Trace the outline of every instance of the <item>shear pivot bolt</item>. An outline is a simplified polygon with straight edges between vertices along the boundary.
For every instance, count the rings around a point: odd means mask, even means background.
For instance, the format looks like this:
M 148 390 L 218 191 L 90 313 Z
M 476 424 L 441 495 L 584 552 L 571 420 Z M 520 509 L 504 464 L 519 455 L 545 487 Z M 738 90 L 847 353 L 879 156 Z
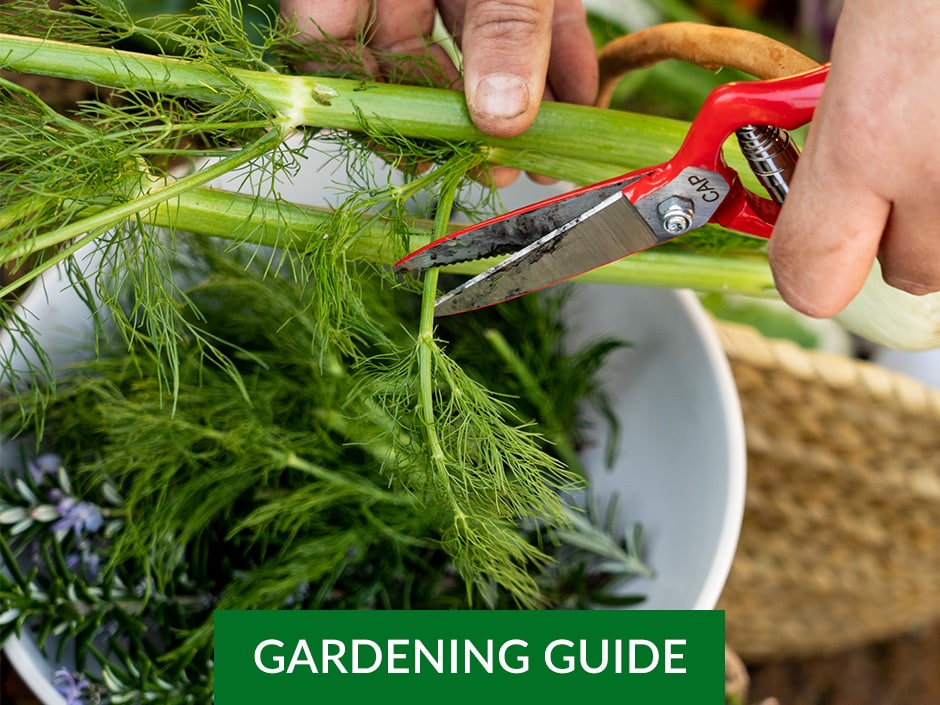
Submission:
M 694 213 L 694 205 L 692 201 L 679 196 L 671 196 L 660 202 L 657 210 L 661 217 L 661 224 L 664 230 L 671 235 L 679 235 L 689 230 L 692 225 Z

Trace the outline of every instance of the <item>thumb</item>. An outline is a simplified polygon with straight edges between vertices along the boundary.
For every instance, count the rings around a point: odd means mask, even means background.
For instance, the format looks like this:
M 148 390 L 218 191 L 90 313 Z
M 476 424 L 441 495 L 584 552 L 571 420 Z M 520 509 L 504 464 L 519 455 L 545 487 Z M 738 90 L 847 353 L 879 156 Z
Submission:
M 535 118 L 544 92 L 551 42 L 553 2 L 542 0 L 467 0 L 461 37 L 464 66 L 464 86 L 471 118 L 482 131 L 497 137 L 510 137 L 519 134 L 529 127 Z

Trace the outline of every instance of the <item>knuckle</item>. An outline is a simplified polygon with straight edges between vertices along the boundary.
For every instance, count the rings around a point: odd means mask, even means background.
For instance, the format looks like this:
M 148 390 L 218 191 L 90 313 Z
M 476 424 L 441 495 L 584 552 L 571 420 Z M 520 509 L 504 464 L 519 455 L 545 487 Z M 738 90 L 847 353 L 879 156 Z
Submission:
M 472 26 L 476 35 L 482 38 L 503 40 L 510 39 L 517 40 L 521 38 L 534 37 L 547 30 L 551 20 L 551 3 L 539 2 L 508 2 L 497 0 L 481 0 L 473 6 L 472 11 L 468 10 L 468 26 Z

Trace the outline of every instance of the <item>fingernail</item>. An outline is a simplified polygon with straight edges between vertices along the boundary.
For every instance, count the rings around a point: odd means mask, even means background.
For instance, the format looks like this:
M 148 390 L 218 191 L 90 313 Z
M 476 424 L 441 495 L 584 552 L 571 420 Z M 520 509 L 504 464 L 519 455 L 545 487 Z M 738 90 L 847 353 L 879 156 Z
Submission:
M 501 119 L 512 118 L 524 113 L 528 109 L 529 101 L 529 92 L 526 83 L 519 76 L 508 74 L 492 74 L 486 76 L 477 83 L 472 100 L 472 106 L 477 113 L 484 116 Z

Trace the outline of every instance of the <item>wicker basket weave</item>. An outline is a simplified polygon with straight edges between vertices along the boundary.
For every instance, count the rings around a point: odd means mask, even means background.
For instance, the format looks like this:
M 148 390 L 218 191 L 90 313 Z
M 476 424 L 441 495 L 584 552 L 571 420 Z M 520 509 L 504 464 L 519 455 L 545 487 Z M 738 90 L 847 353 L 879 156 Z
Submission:
M 748 452 L 748 484 L 745 515 L 738 551 L 718 608 L 726 610 L 728 644 L 748 661 L 817 655 L 896 635 L 940 617 L 940 391 L 875 365 L 836 355 L 802 349 L 788 342 L 768 340 L 749 327 L 718 323 L 718 329 L 738 386 L 744 415 Z

